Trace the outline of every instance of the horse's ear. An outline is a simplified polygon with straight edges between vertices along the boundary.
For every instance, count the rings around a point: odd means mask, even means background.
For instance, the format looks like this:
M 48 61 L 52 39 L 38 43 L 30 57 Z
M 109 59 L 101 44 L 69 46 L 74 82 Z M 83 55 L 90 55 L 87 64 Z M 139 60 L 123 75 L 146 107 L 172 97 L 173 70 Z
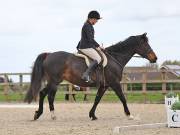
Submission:
M 141 35 L 144 37 L 146 37 L 147 33 L 145 32 L 145 33 Z

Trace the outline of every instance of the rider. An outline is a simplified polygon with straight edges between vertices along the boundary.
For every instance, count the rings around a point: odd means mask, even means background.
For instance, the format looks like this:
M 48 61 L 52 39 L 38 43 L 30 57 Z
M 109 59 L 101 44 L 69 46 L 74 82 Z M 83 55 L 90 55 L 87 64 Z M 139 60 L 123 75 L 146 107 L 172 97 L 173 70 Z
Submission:
M 95 70 L 98 65 L 101 61 L 101 56 L 97 53 L 99 52 L 103 55 L 105 54 L 100 50 L 104 48 L 103 47 L 99 47 L 101 46 L 95 41 L 94 36 L 94 30 L 93 25 L 94 25 L 99 21 L 97 20 L 101 19 L 100 14 L 96 11 L 90 11 L 88 15 L 88 19 L 87 20 L 84 24 L 82 28 L 81 35 L 81 39 L 77 47 L 77 49 L 88 56 L 94 60 L 90 63 L 90 64 L 88 68 L 83 74 L 82 79 L 86 81 L 86 82 L 90 81 L 90 77 L 89 76 L 92 71 Z

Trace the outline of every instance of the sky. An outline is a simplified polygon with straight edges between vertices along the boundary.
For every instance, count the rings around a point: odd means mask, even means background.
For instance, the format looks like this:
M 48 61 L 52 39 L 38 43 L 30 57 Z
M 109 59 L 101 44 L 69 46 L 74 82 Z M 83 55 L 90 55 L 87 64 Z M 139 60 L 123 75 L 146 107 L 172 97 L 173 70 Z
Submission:
M 34 61 L 39 54 L 45 52 L 65 51 L 74 53 L 76 51 L 76 47 L 80 39 L 81 29 L 87 17 L 88 12 L 92 10 L 98 10 L 103 18 L 94 26 L 95 32 L 95 39 L 99 44 L 103 44 L 105 48 L 120 41 L 124 40 L 130 36 L 146 33 L 149 39 L 149 43 L 158 57 L 157 64 L 161 65 L 166 60 L 180 60 L 180 7 L 179 9 L 180 1 L 178 0 L 138 0 L 134 1 L 130 0 L 55 0 L 0 0 L 0 73 L 9 72 L 31 72 L 31 68 Z M 142 66 L 148 63 L 147 59 L 137 58 L 132 58 L 126 66 Z

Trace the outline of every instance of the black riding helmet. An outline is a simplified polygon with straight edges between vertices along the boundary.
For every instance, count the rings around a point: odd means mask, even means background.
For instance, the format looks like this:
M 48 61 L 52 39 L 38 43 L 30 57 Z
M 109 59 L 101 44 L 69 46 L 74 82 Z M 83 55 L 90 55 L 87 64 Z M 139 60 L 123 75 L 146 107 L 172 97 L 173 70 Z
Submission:
M 101 19 L 99 12 L 95 11 L 90 11 L 88 15 L 88 19 L 89 18 Z

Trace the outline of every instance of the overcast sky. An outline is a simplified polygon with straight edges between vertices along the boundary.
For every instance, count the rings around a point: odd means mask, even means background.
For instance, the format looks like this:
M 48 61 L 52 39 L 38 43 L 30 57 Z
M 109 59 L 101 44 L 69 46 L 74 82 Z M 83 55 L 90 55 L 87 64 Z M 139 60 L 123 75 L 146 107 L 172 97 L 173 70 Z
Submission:
M 95 30 L 95 37 L 98 43 L 103 43 L 105 47 L 109 46 L 114 43 L 121 41 L 132 35 L 136 35 L 148 32 L 149 42 L 158 57 L 158 64 L 162 64 L 163 61 L 168 60 L 180 60 L 180 0 L 138 0 L 134 1 L 130 0 L 88 0 L 90 1 L 82 0 L 39 0 L 0 0 L 0 49 L 1 47 L 0 56 L 0 72 L 30 72 L 33 61 L 36 59 L 37 55 L 43 52 L 51 52 L 63 50 L 64 51 L 73 52 L 76 50 L 76 46 L 80 39 L 81 28 L 87 17 L 88 12 L 91 10 L 98 10 L 103 18 L 94 26 Z M 145 65 L 148 61 L 144 59 L 133 58 L 128 64 L 128 66 L 140 66 Z

